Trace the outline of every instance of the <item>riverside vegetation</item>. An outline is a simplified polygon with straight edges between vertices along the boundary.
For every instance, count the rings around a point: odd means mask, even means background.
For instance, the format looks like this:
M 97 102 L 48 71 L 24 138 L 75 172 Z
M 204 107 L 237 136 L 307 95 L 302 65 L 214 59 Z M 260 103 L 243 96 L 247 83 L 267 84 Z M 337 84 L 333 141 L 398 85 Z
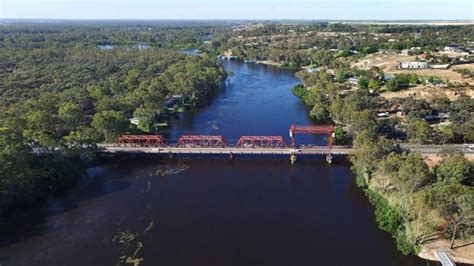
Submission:
M 176 26 L 86 24 L 70 25 L 15 25 L 0 25 L 0 77 L 2 81 L 0 88 L 0 212 L 4 213 L 18 207 L 32 204 L 52 193 L 61 193 L 75 183 L 87 164 L 94 157 L 97 141 L 113 141 L 119 134 L 153 132 L 170 114 L 167 101 L 177 98 L 178 104 L 187 99 L 203 99 L 213 94 L 219 89 L 227 74 L 215 58 L 207 55 L 195 56 L 180 54 L 175 51 L 161 48 L 192 47 L 199 43 L 210 33 L 210 28 L 202 25 L 184 28 Z M 136 126 L 130 123 L 130 118 L 137 118 L 139 122 Z M 40 157 L 33 154 L 37 151 L 43 151 Z M 99 45 L 110 44 L 105 50 Z M 45 155 L 45 151 L 55 151 L 50 155 Z M 141 43 L 150 46 L 135 46 Z
M 407 139 L 414 143 L 439 142 L 468 140 L 472 141 L 473 124 L 472 120 L 473 102 L 469 96 L 461 96 L 458 100 L 446 103 L 445 108 L 449 109 L 454 117 L 458 116 L 464 118 L 453 122 L 451 131 L 446 133 L 438 129 L 434 131 L 421 117 L 436 111 L 436 103 L 419 102 L 412 99 L 398 99 L 392 103 L 362 88 L 342 95 L 338 93 L 338 84 L 334 82 L 331 74 L 323 71 L 315 74 L 299 73 L 306 86 L 298 85 L 293 89 L 294 93 L 302 98 L 312 109 L 309 115 L 320 123 L 337 123 L 335 141 L 341 143 L 352 142 L 355 152 L 350 158 L 357 177 L 357 184 L 364 189 L 375 208 L 376 220 L 380 228 L 391 233 L 394 237 L 400 250 L 405 254 L 416 253 L 420 245 L 428 241 L 442 237 L 451 239 L 451 249 L 455 246 L 455 239 L 471 240 L 473 235 L 474 195 L 474 166 L 463 154 L 448 151 L 441 155 L 443 159 L 434 169 L 430 169 L 419 153 L 401 151 L 397 144 L 400 140 Z M 376 113 L 383 109 L 390 109 L 392 104 L 397 104 L 402 101 L 409 117 L 407 123 L 395 118 L 377 119 Z
M 397 75 L 389 81 L 379 68 L 361 70 L 350 66 L 348 60 L 386 48 L 401 49 L 415 45 L 433 49 L 454 42 L 464 42 L 464 36 L 472 36 L 472 27 L 454 26 L 433 27 L 344 25 L 324 23 L 312 25 L 261 25 L 235 29 L 205 26 L 185 27 L 142 25 L 126 26 L 100 25 L 64 26 L 12 25 L 1 26 L 0 53 L 3 59 L 0 68 L 1 85 L 0 118 L 0 188 L 1 210 L 6 211 L 15 206 L 28 205 L 51 193 L 60 193 L 73 184 L 94 152 L 96 141 L 112 140 L 121 133 L 154 132 L 156 124 L 165 121 L 170 112 L 165 101 L 174 94 L 185 98 L 206 97 L 218 89 L 226 74 L 213 55 L 230 50 L 240 58 L 276 61 L 287 67 L 311 66 L 315 71 L 302 71 L 297 74 L 303 83 L 292 90 L 311 107 L 310 117 L 319 123 L 336 124 L 336 139 L 338 143 L 352 143 L 356 151 L 351 158 L 358 183 L 366 192 L 375 209 L 375 216 L 380 228 L 391 233 L 404 254 L 418 251 L 420 245 L 434 238 L 451 238 L 453 247 L 459 242 L 473 239 L 473 164 L 461 154 L 446 152 L 438 165 L 430 169 L 419 154 L 402 152 L 397 145 L 401 140 L 416 143 L 474 142 L 474 103 L 470 96 L 461 93 L 455 100 L 441 97 L 430 101 L 407 98 L 384 99 L 377 92 L 404 90 L 407 86 L 433 78 L 414 75 Z M 187 56 L 163 48 L 197 47 L 212 32 L 214 37 L 200 49 L 207 52 L 199 56 Z M 431 127 L 424 117 L 449 112 L 451 124 L 440 127 Z M 32 147 L 55 151 L 54 155 L 34 157 Z M 404 116 L 377 117 L 377 112 L 399 110 Z M 252 38 L 252 45 L 245 45 L 238 36 Z M 358 77 L 356 88 L 348 84 L 349 77 Z M 413 32 L 423 29 L 424 34 L 416 40 Z M 394 34 L 398 41 L 388 44 L 389 34 Z M 129 124 L 132 117 L 139 118 L 138 126 Z M 146 43 L 147 48 L 136 47 Z
M 463 154 L 447 151 L 441 155 L 442 159 L 436 166 L 430 169 L 419 153 L 402 151 L 397 144 L 406 141 L 417 144 L 434 144 L 474 142 L 474 100 L 461 90 L 456 100 L 440 96 L 429 100 L 410 97 L 386 99 L 379 94 L 385 91 L 399 91 L 421 83 L 434 83 L 439 77 L 426 77 L 415 74 L 396 74 L 392 77 L 387 76 L 380 68 L 361 69 L 350 66 L 353 61 L 380 50 L 397 51 L 418 46 L 421 53 L 435 51 L 453 43 L 467 45 L 473 29 L 469 26 L 409 26 L 387 25 L 359 25 L 316 23 L 300 24 L 266 24 L 262 23 L 244 26 L 215 37 L 212 42 L 219 44 L 221 53 L 228 51 L 242 59 L 271 61 L 284 67 L 306 68 L 296 74 L 303 83 L 293 87 L 293 93 L 303 99 L 311 108 L 309 115 L 315 122 L 336 124 L 335 139 L 339 144 L 353 144 L 355 152 L 350 158 L 357 177 L 357 183 L 366 193 L 375 210 L 376 220 L 380 228 L 392 234 L 400 251 L 405 254 L 418 253 L 422 244 L 437 239 L 449 239 L 451 248 L 472 242 L 474 234 L 474 165 Z M 449 121 L 432 125 L 427 118 L 448 113 Z M 350 77 L 356 77 L 356 85 L 349 82 Z
M 419 252 L 420 245 L 434 239 L 446 238 L 451 240 L 451 249 L 456 246 L 455 240 L 461 239 L 463 243 L 471 241 L 473 236 L 474 208 L 474 166 L 463 154 L 446 151 L 438 165 L 430 170 L 419 153 L 401 151 L 397 144 L 401 141 L 407 140 L 413 143 L 436 143 L 473 141 L 474 123 L 473 118 L 474 102 L 468 95 L 461 95 L 455 102 L 442 98 L 430 102 L 408 98 L 387 100 L 368 90 L 372 83 L 389 90 L 392 83 L 384 81 L 383 74 L 376 69 L 360 74 L 366 82 L 359 82 L 357 90 L 345 90 L 340 70 L 336 70 L 335 76 L 325 70 L 315 73 L 299 72 L 298 75 L 304 84 L 294 87 L 293 92 L 312 107 L 310 116 L 320 123 L 336 123 L 336 139 L 339 143 L 352 142 L 355 152 L 350 158 L 357 177 L 357 184 L 364 189 L 370 201 L 374 205 L 376 220 L 380 228 L 392 234 L 400 251 L 406 254 Z M 430 127 L 423 117 L 442 112 L 449 112 L 452 118 L 452 123 L 444 127 Z M 405 120 L 398 117 L 378 118 L 377 113 L 401 107 L 406 114 Z M 361 72 L 352 68 L 350 71 Z

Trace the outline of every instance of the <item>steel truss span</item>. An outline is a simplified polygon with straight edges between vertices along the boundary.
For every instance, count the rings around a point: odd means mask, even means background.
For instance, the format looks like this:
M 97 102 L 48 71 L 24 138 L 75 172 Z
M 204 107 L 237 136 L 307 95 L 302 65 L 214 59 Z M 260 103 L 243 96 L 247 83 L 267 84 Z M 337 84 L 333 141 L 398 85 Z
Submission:
M 235 147 L 242 148 L 285 148 L 288 146 L 284 140 L 282 136 L 242 136 L 239 140 L 235 146 Z
M 176 146 L 178 147 L 187 148 L 223 148 L 228 146 L 224 140 L 223 136 L 219 136 L 199 135 L 184 135 L 179 138 Z
M 164 147 L 168 145 L 165 139 L 160 135 L 123 135 L 119 137 L 118 137 L 116 142 L 119 146 L 130 147 Z
M 328 140 L 328 147 L 331 148 L 333 143 L 334 133 L 334 126 L 330 125 L 292 125 L 289 132 L 293 148 L 295 145 L 295 135 L 298 134 L 325 134 L 329 135 Z
M 213 135 L 182 135 L 175 144 L 168 144 L 166 140 L 160 135 L 123 135 L 117 138 L 116 144 L 120 147 L 166 148 L 213 148 L 215 149 L 232 147 L 242 149 L 252 149 L 256 148 L 273 149 L 279 149 L 289 147 L 282 136 L 242 136 L 234 146 L 228 145 L 225 141 L 223 136 Z M 331 150 L 333 142 L 334 127 L 330 125 L 292 125 L 290 129 L 291 147 L 295 147 L 294 139 L 296 134 L 329 134 L 327 147 Z

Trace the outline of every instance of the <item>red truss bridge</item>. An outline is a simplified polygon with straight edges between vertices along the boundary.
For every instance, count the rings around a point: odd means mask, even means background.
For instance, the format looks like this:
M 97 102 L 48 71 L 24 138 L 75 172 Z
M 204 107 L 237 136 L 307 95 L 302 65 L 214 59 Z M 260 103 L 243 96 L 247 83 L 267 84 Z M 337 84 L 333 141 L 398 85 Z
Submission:
M 239 140 L 235 146 L 235 147 L 242 148 L 263 148 L 270 149 L 285 148 L 288 146 L 285 142 L 282 136 L 242 136 Z
M 328 147 L 331 148 L 333 143 L 334 131 L 334 127 L 331 125 L 318 125 L 314 126 L 310 125 L 292 125 L 289 134 L 291 139 L 292 145 L 293 146 L 295 146 L 295 135 L 298 134 L 323 134 L 328 135 Z
M 121 135 L 123 136 L 118 137 L 116 143 L 118 146 L 125 147 L 164 147 L 168 145 L 165 139 L 160 135 Z
M 224 140 L 223 136 L 218 136 L 200 135 L 194 136 L 196 135 L 184 135 L 179 138 L 178 141 L 176 145 L 177 147 L 186 148 L 222 148 L 227 147 L 227 145 Z
M 179 138 L 176 143 L 169 143 L 160 135 L 121 135 L 114 144 L 103 144 L 99 145 L 103 152 L 118 153 L 122 152 L 137 153 L 149 153 L 168 154 L 171 156 L 175 154 L 229 154 L 232 158 L 234 154 L 252 154 L 271 155 L 275 154 L 286 155 L 290 155 L 291 162 L 296 161 L 296 155 L 326 155 L 329 162 L 333 154 L 349 154 L 351 149 L 347 147 L 337 146 L 333 146 L 333 141 L 334 127 L 325 125 L 314 126 L 302 125 L 292 125 L 289 130 L 291 141 L 291 145 L 287 144 L 282 136 L 243 136 L 234 144 L 227 144 L 223 136 L 211 135 L 184 135 Z M 328 135 L 327 141 L 327 145 L 321 146 L 311 145 L 305 144 L 298 147 L 295 144 L 295 137 L 299 134 L 319 134 Z

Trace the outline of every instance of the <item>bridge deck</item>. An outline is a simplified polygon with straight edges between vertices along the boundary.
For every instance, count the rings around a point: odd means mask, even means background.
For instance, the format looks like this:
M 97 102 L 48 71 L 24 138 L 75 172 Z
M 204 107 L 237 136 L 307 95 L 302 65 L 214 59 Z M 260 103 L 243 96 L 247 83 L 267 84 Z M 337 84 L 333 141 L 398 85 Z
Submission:
M 304 146 L 296 148 L 286 147 L 288 148 L 279 148 L 245 147 L 215 147 L 211 148 L 201 147 L 179 147 L 171 145 L 164 147 L 128 147 L 111 144 L 100 144 L 98 145 L 100 152 L 109 153 L 145 153 L 168 154 L 241 154 L 280 155 L 289 155 L 293 154 L 298 155 L 323 155 L 327 154 L 338 155 L 349 155 L 352 151 L 352 147 L 342 146 L 332 146 L 332 148 L 325 146 Z M 418 145 L 402 144 L 401 148 L 406 150 L 417 151 L 425 155 L 433 154 L 437 154 L 446 149 L 456 150 L 468 154 L 474 154 L 474 149 L 470 148 L 470 146 L 457 144 L 447 145 Z
M 114 153 L 145 153 L 168 154 L 236 154 L 259 155 L 292 155 L 290 154 L 303 155 L 334 154 L 347 155 L 353 150 L 349 148 L 335 147 L 330 149 L 324 146 L 319 147 L 303 148 L 296 149 L 290 148 L 242 148 L 234 147 L 212 148 L 193 148 L 171 147 L 150 148 L 144 147 L 128 147 L 106 146 L 99 146 L 103 152 Z

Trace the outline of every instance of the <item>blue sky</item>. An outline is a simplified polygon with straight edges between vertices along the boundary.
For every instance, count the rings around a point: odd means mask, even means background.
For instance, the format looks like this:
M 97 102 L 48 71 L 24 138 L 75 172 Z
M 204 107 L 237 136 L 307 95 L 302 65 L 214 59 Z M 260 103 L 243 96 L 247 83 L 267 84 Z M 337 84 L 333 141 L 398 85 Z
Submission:
M 352 19 L 361 20 L 400 20 L 405 19 L 474 20 L 474 0 L 468 0 L 331 0 L 193 0 L 40 0 L 0 0 L 0 18 L 16 18 L 89 19 L 335 19 L 348 20 Z

